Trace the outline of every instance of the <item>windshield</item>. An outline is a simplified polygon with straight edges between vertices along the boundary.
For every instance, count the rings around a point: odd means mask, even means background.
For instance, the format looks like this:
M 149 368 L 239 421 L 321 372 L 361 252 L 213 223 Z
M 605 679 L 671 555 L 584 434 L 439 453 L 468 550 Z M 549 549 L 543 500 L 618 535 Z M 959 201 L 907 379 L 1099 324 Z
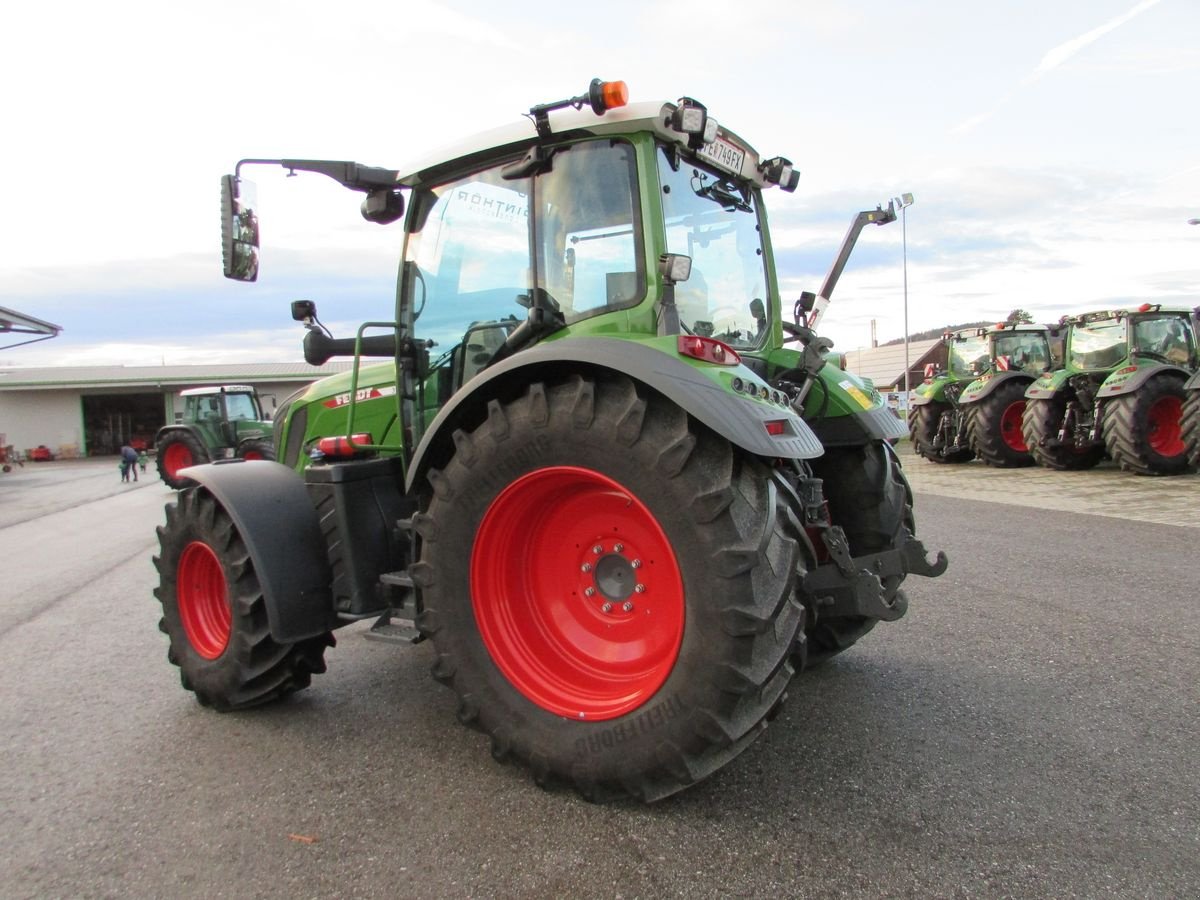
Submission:
M 1099 369 L 1112 368 L 1121 362 L 1127 355 L 1125 321 L 1121 319 L 1103 321 L 1072 325 L 1068 363 L 1071 367 L 1081 369 Z
M 660 147 L 659 169 L 668 252 L 690 256 L 692 263 L 690 278 L 675 287 L 675 297 L 681 323 L 689 333 L 714 337 L 742 350 L 759 346 L 766 332 L 768 301 L 764 258 L 754 194 L 706 167 L 681 159 L 674 165 L 673 151 Z
M 978 375 L 984 373 L 990 365 L 990 359 L 987 335 L 973 335 L 965 338 L 955 338 L 951 340 L 949 354 L 949 368 L 953 374 L 963 376 Z
M 1031 374 L 1038 375 L 1050 368 L 1050 361 L 1047 341 L 1042 333 L 1005 333 L 994 335 L 995 354 L 998 364 L 1012 371 L 1024 371 Z
M 258 415 L 252 395 L 245 394 L 225 394 L 227 415 L 229 420 L 256 420 Z
M 1185 323 L 1184 319 L 1178 316 L 1164 316 L 1152 318 L 1140 318 L 1134 324 L 1134 343 L 1135 353 L 1146 355 L 1174 364 L 1186 365 L 1191 358 L 1192 350 L 1190 330 Z

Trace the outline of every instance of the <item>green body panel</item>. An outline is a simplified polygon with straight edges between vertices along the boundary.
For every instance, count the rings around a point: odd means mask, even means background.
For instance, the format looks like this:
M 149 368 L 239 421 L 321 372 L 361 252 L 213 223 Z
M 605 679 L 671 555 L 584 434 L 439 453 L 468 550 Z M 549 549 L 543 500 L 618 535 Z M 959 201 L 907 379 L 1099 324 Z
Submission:
M 962 379 L 957 378 L 949 374 L 943 374 L 921 383 L 913 390 L 909 400 L 910 406 L 917 406 L 935 402 L 948 402 L 946 396 L 946 385 L 959 383 Z

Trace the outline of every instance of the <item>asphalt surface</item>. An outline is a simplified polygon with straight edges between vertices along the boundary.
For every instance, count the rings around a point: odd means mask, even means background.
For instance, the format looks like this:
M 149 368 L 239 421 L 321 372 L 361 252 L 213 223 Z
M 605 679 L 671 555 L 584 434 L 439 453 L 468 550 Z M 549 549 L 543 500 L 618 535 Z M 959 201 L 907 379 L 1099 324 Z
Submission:
M 827 665 L 796 680 L 782 712 L 760 741 L 710 780 L 657 805 L 589 805 L 569 791 L 542 791 L 519 767 L 492 762 L 483 737 L 456 724 L 452 694 L 431 681 L 428 646 L 404 648 L 363 639 L 364 624 L 343 631 L 314 687 L 272 708 L 223 716 L 201 708 L 181 689 L 156 626 L 154 528 L 171 493 L 153 479 L 121 486 L 114 461 L 44 464 L 0 476 L 0 660 L 0 801 L 5 827 L 0 849 L 0 897 L 1177 897 L 1200 896 L 1200 703 L 1200 628 L 1197 617 L 1200 476 L 1147 480 L 1120 473 L 1003 473 L 1003 479 L 975 464 L 954 471 L 908 458 L 921 536 L 952 559 L 942 578 L 909 580 L 910 612 Z M 1120 479 L 1123 514 L 1078 476 Z M 1162 525 L 1145 518 L 1164 504 L 1184 521 Z

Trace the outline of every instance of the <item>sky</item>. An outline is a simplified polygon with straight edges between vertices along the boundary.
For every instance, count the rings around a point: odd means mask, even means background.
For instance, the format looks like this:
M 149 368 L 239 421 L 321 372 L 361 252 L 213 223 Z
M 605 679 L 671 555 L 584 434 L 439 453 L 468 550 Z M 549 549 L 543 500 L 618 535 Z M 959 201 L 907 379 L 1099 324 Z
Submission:
M 712 0 L 608 0 L 603 6 L 446 0 L 416 3 L 207 0 L 204 4 L 63 2 L 9 5 L 0 39 L 6 139 L 0 142 L 0 305 L 64 326 L 59 338 L 0 351 L 0 365 L 146 365 L 299 360 L 302 328 L 289 317 L 290 300 L 312 299 L 335 334 L 348 336 L 361 321 L 391 318 L 401 233 L 360 219 L 360 197 L 315 174 L 288 180 L 280 169 L 255 171 L 263 231 L 262 272 L 256 285 L 226 281 L 220 273 L 219 178 L 243 158 L 333 158 L 393 168 L 474 132 L 517 121 L 531 105 L 583 93 L 592 77 L 626 80 L 632 101 L 695 98 L 765 156 L 786 155 L 802 172 L 796 194 L 769 191 L 767 201 L 785 310 L 802 291 L 818 289 L 853 215 L 905 192 L 915 195 L 901 222 L 864 231 L 820 328 L 843 351 L 885 341 L 913 332 L 1028 310 L 1041 322 L 1069 313 L 1155 302 L 1192 307 L 1200 303 L 1200 227 L 1186 224 L 1200 213 L 1200 5 L 1196 0 L 860 0 L 854 4 L 804 0 L 751 8 Z

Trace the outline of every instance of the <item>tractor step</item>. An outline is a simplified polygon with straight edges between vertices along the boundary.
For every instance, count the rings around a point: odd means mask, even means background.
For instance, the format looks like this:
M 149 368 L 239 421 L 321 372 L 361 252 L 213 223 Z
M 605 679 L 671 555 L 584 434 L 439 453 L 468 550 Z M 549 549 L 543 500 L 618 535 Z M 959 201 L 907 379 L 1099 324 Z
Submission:
M 414 644 L 421 642 L 424 638 L 412 619 L 398 618 L 390 611 L 382 616 L 377 621 L 364 636 L 368 639 L 393 643 Z

